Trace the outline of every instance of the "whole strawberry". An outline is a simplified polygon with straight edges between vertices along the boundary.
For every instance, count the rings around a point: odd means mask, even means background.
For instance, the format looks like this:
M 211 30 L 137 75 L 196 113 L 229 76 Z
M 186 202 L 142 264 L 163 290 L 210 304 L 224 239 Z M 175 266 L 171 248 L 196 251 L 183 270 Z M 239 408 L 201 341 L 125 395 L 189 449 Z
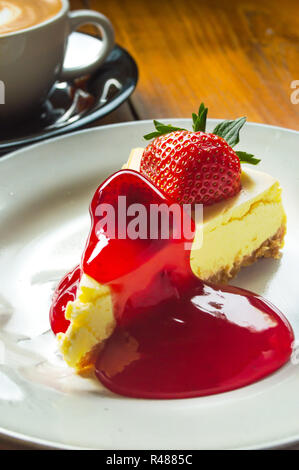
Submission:
M 212 133 L 205 133 L 207 110 L 202 103 L 198 115 L 193 114 L 193 131 L 167 126 L 155 120 L 156 132 L 146 135 L 145 139 L 155 139 L 145 148 L 141 161 L 140 172 L 146 176 L 161 190 L 177 202 L 181 204 L 202 203 L 206 206 L 236 195 L 241 189 L 241 162 L 257 164 L 259 160 L 244 152 L 235 152 L 231 147 L 239 142 L 239 131 L 245 122 L 246 118 L 241 118 L 235 121 L 225 121 L 217 126 Z

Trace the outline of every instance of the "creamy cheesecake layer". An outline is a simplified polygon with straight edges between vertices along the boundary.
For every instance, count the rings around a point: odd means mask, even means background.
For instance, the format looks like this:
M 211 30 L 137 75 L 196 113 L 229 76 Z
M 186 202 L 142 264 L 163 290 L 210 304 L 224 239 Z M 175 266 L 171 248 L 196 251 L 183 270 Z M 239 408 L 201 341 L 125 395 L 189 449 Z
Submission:
M 203 225 L 198 225 L 193 246 L 190 257 L 190 261 L 193 272 L 203 280 L 217 282 L 225 282 L 237 273 L 241 266 L 250 264 L 260 257 L 278 257 L 285 231 L 286 218 L 281 199 L 281 189 L 277 180 L 270 175 L 248 168 L 242 174 L 242 190 L 237 196 L 204 208 Z M 67 304 L 66 317 L 71 323 L 66 333 L 58 335 L 59 346 L 66 362 L 72 367 L 81 370 L 92 363 L 94 355 L 98 350 L 102 342 L 111 335 L 115 327 L 115 322 L 111 295 L 109 287 L 100 284 L 85 274 L 82 277 L 75 301 Z M 133 149 L 127 164 L 122 168 L 129 168 L 139 171 L 143 149 Z M 203 231 L 203 243 L 200 249 L 194 248 L 197 244 L 202 229 Z
M 268 174 L 249 169 L 242 173 L 242 190 L 238 195 L 230 199 L 208 207 L 204 208 L 203 235 L 203 243 L 200 249 L 192 249 L 190 262 L 193 272 L 203 280 L 211 280 L 220 279 L 219 272 L 226 273 L 227 280 L 236 274 L 236 266 L 241 266 L 243 259 L 248 258 L 261 247 L 264 242 L 270 240 L 278 233 L 284 233 L 284 228 L 286 224 L 286 218 L 281 199 L 281 189 L 278 181 Z M 196 233 L 195 242 L 199 234 L 199 229 Z M 259 254 L 265 256 L 266 252 Z
M 89 365 L 92 361 L 95 348 L 111 335 L 115 327 L 115 320 L 113 312 L 112 299 L 109 287 L 101 284 L 83 273 L 77 293 L 76 300 L 67 304 L 65 316 L 71 323 L 65 334 L 61 333 L 57 334 L 59 348 L 69 366 L 74 368 L 81 369 Z

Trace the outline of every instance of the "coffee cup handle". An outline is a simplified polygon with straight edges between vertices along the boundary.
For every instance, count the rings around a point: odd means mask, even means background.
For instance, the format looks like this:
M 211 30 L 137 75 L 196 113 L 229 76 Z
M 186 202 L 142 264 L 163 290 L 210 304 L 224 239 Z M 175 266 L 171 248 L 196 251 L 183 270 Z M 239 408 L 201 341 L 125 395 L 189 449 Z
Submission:
M 108 18 L 100 13 L 87 10 L 80 10 L 67 13 L 69 14 L 71 32 L 76 31 L 81 26 L 87 24 L 92 24 L 98 27 L 102 34 L 102 47 L 99 56 L 89 64 L 75 67 L 67 67 L 63 66 L 60 76 L 60 80 L 71 80 L 94 72 L 102 64 L 113 48 L 115 43 L 114 36 L 114 30 L 112 25 Z

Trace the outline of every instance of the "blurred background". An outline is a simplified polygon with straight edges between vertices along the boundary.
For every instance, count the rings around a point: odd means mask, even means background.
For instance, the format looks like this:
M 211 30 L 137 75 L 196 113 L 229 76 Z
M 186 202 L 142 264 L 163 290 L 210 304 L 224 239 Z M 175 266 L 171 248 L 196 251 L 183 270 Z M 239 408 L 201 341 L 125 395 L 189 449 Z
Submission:
M 109 17 L 115 28 L 117 43 L 128 50 L 138 64 L 140 77 L 137 88 L 128 102 L 96 124 L 151 118 L 190 117 L 202 100 L 209 108 L 209 118 L 234 118 L 241 115 L 247 115 L 248 120 L 299 129 L 299 21 L 297 0 L 226 0 L 71 0 L 72 9 L 86 8 L 97 10 Z M 92 27 L 85 27 L 84 31 L 97 34 Z

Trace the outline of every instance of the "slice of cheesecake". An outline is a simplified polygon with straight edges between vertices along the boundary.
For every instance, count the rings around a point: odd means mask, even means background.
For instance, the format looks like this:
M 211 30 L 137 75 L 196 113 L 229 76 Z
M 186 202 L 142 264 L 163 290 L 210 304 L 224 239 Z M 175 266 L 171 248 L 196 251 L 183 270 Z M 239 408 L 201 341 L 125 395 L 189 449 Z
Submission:
M 247 168 L 243 172 L 241 177 L 242 189 L 236 196 L 203 208 L 203 226 L 198 225 L 190 257 L 191 269 L 201 279 L 209 282 L 224 283 L 236 275 L 242 266 L 248 266 L 261 257 L 279 258 L 286 229 L 286 216 L 282 205 L 280 184 L 276 179 L 265 173 Z M 137 148 L 132 150 L 127 163 L 122 167 L 139 171 L 143 148 Z M 202 246 L 198 248 L 199 237 L 202 237 Z
M 220 283 L 226 282 L 236 274 L 242 266 L 246 266 L 254 262 L 261 257 L 269 257 L 278 258 L 280 249 L 283 245 L 283 241 L 286 228 L 286 218 L 281 199 L 281 189 L 278 181 L 268 174 L 247 168 L 242 174 L 242 191 L 234 197 L 204 208 L 203 215 L 203 223 L 198 225 L 190 256 L 190 262 L 192 270 L 198 277 L 205 281 Z M 81 370 L 91 365 L 103 341 L 110 336 L 114 329 L 116 324 L 114 316 L 112 298 L 109 287 L 101 284 L 83 273 L 75 301 L 68 303 L 65 316 L 70 321 L 70 325 L 66 332 L 57 335 L 60 349 L 68 365 L 76 369 Z M 127 164 L 123 167 L 139 171 L 143 149 L 139 148 L 132 150 Z M 203 235 L 203 243 L 199 249 L 198 238 Z

